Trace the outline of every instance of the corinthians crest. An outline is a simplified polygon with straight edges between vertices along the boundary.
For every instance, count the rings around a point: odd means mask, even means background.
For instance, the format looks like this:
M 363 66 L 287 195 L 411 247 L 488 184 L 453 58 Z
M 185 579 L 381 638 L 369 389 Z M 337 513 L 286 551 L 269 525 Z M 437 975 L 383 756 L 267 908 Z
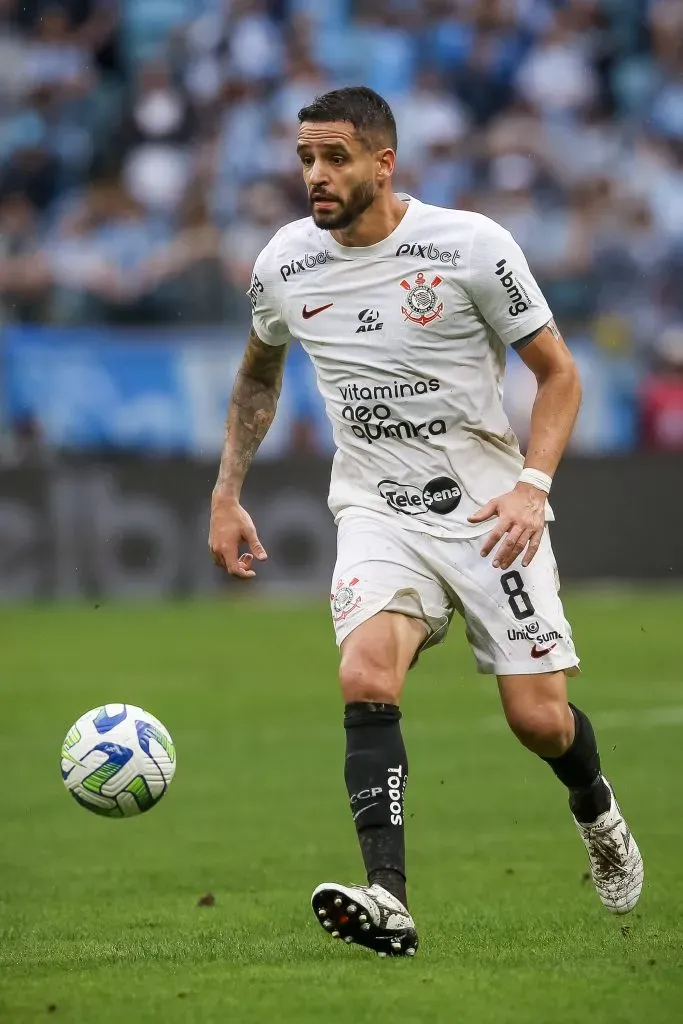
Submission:
M 361 597 L 357 594 L 353 588 L 359 583 L 359 579 L 355 577 L 346 586 L 342 579 L 338 580 L 335 594 L 331 594 L 332 610 L 334 621 L 337 622 L 344 621 L 348 615 L 358 607 L 361 603 Z
M 402 309 L 405 319 L 424 326 L 442 316 L 443 306 L 435 289 L 441 284 L 443 279 L 436 275 L 429 285 L 424 275 L 421 271 L 416 277 L 413 287 L 405 280 L 401 281 L 401 287 L 407 291 L 405 298 L 405 304 Z

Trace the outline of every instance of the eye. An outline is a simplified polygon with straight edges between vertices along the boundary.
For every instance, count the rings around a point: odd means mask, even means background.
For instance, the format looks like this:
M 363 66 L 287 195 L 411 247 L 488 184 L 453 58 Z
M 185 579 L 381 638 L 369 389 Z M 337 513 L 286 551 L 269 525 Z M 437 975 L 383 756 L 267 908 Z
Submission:
M 313 158 L 310 156 L 306 156 L 302 155 L 300 158 L 301 162 L 304 167 L 310 167 L 313 162 Z
M 332 156 L 332 163 L 336 166 L 341 166 L 345 161 L 345 157 L 340 155 Z

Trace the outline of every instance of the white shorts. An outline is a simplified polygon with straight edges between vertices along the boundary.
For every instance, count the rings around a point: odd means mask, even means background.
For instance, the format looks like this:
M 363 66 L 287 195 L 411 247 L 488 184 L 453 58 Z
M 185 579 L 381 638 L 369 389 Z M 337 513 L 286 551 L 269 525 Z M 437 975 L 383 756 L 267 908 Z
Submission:
M 499 675 L 540 673 L 565 669 L 572 676 L 578 669 L 579 662 L 559 595 L 559 578 L 547 528 L 532 564 L 522 569 L 520 558 L 509 570 L 494 569 L 491 555 L 482 559 L 480 552 L 486 534 L 469 539 L 444 539 L 400 527 L 399 523 L 363 515 L 343 516 L 338 525 L 338 551 L 332 586 L 331 606 L 338 646 L 359 625 L 384 609 L 424 620 L 429 632 L 422 649 L 443 641 L 455 610 L 464 618 L 466 633 L 480 672 Z

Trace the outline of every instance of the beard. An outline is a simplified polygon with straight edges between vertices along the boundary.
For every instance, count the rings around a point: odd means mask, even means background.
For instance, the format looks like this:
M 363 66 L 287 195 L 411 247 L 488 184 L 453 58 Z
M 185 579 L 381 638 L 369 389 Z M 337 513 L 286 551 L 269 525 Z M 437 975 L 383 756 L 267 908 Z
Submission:
M 335 209 L 327 210 L 318 210 L 311 199 L 312 217 L 316 226 L 324 230 L 343 230 L 349 228 L 370 206 L 374 200 L 376 193 L 375 185 L 370 179 L 359 183 L 353 187 L 347 200 L 343 201 L 337 197 L 333 197 L 337 202 Z M 325 199 L 329 197 L 321 194 L 314 194 L 316 199 Z

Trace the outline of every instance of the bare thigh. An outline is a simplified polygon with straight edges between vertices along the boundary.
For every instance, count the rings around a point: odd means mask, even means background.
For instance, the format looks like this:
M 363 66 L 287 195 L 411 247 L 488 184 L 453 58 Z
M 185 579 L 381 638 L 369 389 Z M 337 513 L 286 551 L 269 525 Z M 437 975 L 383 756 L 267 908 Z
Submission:
M 389 611 L 381 611 L 356 627 L 341 644 L 340 683 L 345 703 L 356 701 L 374 701 L 395 704 L 399 703 L 406 674 L 430 630 L 423 620 Z

